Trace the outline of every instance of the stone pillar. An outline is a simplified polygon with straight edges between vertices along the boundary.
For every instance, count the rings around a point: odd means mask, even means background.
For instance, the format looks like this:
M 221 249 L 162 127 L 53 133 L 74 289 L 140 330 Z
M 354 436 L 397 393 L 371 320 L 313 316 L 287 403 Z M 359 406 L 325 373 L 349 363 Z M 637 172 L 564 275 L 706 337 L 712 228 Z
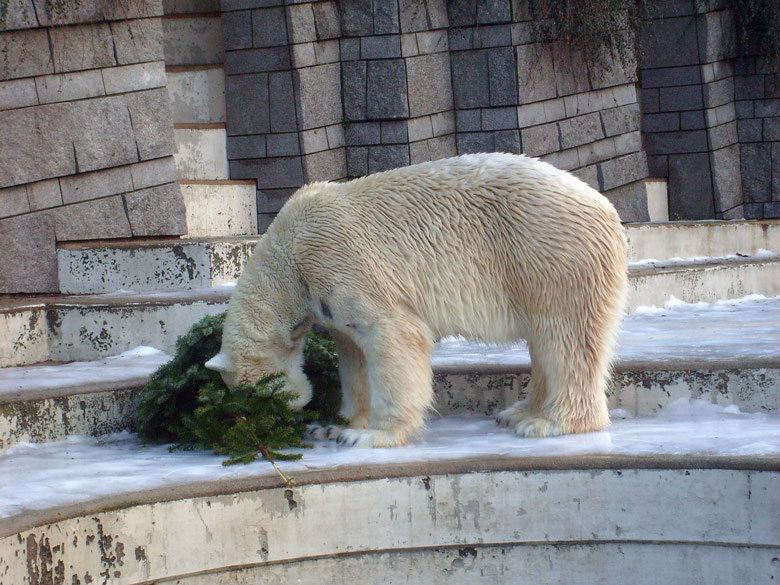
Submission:
M 186 234 L 185 210 L 175 177 L 173 128 L 164 70 L 161 24 L 162 7 L 160 1 L 137 1 L 126 5 L 86 0 L 60 14 L 44 0 L 10 0 L 6 21 L 0 25 L 0 145 L 0 254 L 4 266 L 0 272 L 0 292 L 57 292 L 56 241 Z

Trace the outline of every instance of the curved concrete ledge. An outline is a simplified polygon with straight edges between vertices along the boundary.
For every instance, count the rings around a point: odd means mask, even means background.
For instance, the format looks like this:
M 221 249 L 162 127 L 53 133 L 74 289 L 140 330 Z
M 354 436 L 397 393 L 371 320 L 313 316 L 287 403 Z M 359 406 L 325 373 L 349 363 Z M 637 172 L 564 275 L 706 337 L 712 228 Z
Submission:
M 340 582 L 357 582 L 373 568 L 389 579 L 419 570 L 420 582 L 440 583 L 455 570 L 472 576 L 463 583 L 529 566 L 533 569 L 516 579 L 501 578 L 502 582 L 555 582 L 571 574 L 583 575 L 582 583 L 624 582 L 643 583 L 768 583 L 780 574 L 776 561 L 780 553 L 780 458 L 624 457 L 501 458 L 339 469 L 295 474 L 299 484 L 293 488 L 280 487 L 279 477 L 191 485 L 122 496 L 0 521 L 0 585 L 48 582 L 53 575 L 62 583 L 176 583 L 195 585 L 218 582 L 249 583 L 279 575 L 321 584 L 323 575 L 341 574 Z

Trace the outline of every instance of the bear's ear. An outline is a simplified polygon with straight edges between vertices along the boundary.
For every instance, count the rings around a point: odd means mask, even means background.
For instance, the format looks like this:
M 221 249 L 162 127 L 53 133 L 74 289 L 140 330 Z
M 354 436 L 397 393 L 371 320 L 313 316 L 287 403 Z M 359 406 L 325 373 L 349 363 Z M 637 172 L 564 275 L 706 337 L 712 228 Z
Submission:
M 229 356 L 225 352 L 221 352 L 205 363 L 205 367 L 212 370 L 220 372 L 230 372 L 234 370 L 232 362 Z

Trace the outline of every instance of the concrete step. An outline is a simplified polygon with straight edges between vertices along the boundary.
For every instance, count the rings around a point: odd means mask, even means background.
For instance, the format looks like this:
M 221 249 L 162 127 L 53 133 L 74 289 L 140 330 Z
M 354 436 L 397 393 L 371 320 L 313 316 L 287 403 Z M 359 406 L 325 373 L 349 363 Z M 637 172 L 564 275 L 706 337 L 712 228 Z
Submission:
M 41 361 L 41 352 L 48 348 L 49 359 L 65 361 L 95 359 L 116 354 L 141 345 L 149 345 L 168 351 L 172 350 L 177 336 L 185 331 L 189 325 L 205 315 L 225 310 L 232 288 L 218 287 L 213 289 L 173 292 L 100 295 L 19 300 L 13 296 L 0 303 L 0 314 L 7 325 L 8 335 L 0 339 L 0 358 L 6 366 L 29 364 Z M 635 270 L 630 273 L 631 296 L 629 302 L 630 309 L 646 305 L 662 306 L 671 294 L 687 302 L 713 302 L 720 299 L 739 298 L 752 294 L 761 294 L 772 297 L 780 294 L 780 259 L 759 260 L 739 259 Z M 22 341 L 32 336 L 38 336 L 45 330 L 47 339 L 39 338 L 28 346 Z
M 671 258 L 722 257 L 737 254 L 755 255 L 761 249 L 780 253 L 780 220 L 740 221 L 707 221 L 630 224 L 626 225 L 627 235 L 629 243 L 629 261 L 634 262 L 646 259 L 665 260 Z
M 257 235 L 240 237 L 136 240 L 63 243 L 58 247 L 58 260 L 60 289 L 62 293 L 76 295 L 109 293 L 121 290 L 131 290 L 137 292 L 171 291 L 214 287 L 236 282 L 254 247 L 259 239 Z
M 229 180 L 229 171 L 226 147 L 227 134 L 224 123 L 205 123 L 203 124 L 174 124 L 174 132 L 177 149 L 174 158 L 178 178 L 183 181 L 194 180 Z
M 222 37 L 221 15 L 217 12 L 202 12 L 200 13 L 187 13 L 167 14 L 162 18 L 164 52 L 166 65 L 195 65 L 220 64 L 224 62 L 224 51 Z
M 181 191 L 184 199 L 188 228 L 188 237 L 195 238 L 225 236 L 253 235 L 257 234 L 257 205 L 256 186 L 254 181 L 210 181 L 206 180 L 196 181 L 180 181 Z
M 174 66 L 166 67 L 168 90 L 172 105 L 173 121 L 178 124 L 209 123 L 225 123 L 225 89 L 224 68 L 220 65 L 195 66 Z

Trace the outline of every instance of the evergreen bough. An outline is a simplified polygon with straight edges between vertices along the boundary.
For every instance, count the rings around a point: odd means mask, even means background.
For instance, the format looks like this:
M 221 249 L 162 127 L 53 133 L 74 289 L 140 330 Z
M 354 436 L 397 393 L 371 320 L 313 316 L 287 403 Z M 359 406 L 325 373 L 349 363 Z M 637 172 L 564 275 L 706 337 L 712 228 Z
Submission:
M 305 410 L 297 411 L 290 408 L 289 401 L 295 396 L 284 390 L 284 376 L 272 375 L 262 379 L 253 385 L 245 384 L 230 390 L 224 383 L 219 373 L 206 368 L 203 364 L 219 352 L 226 313 L 204 317 L 177 340 L 175 357 L 156 371 L 141 392 L 138 411 L 139 435 L 149 441 L 175 443 L 173 448 L 208 449 L 228 457 L 224 464 L 249 463 L 261 456 L 271 461 L 300 459 L 301 454 L 282 453 L 282 449 L 309 447 L 303 440 L 306 424 L 313 421 L 337 422 L 341 398 L 337 355 L 332 341 L 324 334 L 310 333 L 304 347 L 304 370 L 313 385 L 314 397 Z

